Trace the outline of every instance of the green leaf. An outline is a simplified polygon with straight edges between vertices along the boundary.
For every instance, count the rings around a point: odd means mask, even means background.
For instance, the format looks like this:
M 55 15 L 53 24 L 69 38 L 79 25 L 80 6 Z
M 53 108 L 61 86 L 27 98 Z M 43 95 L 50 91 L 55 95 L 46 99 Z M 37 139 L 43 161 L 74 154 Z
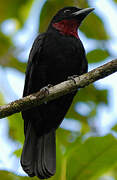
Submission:
M 2 93 L 0 93 L 0 106 L 4 105 L 5 103 L 5 101 Z
M 26 70 L 26 63 L 22 62 L 21 62 L 11 54 L 7 54 L 9 55 L 5 54 L 7 55 L 1 58 L 0 59 L 0 65 L 3 67 L 8 67 L 13 68 L 19 71 L 24 73 Z
M 96 50 L 91 51 L 87 54 L 87 58 L 89 63 L 96 63 L 104 60 L 109 56 L 109 52 L 106 50 L 98 49 L 94 49 Z
M 7 59 L 9 61 L 5 61 L 7 62 L 3 64 L 3 67 L 9 67 L 14 68 L 19 71 L 24 73 L 26 70 L 26 63 L 22 62 L 21 62 L 17 59 L 14 57 L 12 56 Z
M 67 177 L 71 178 L 69 179 L 82 180 L 86 180 L 84 179 L 90 180 L 101 175 L 105 172 L 112 168 L 113 166 L 117 164 L 117 141 L 112 135 L 108 135 L 104 137 L 92 137 L 88 139 L 83 143 L 79 143 L 78 145 L 73 147 L 71 151 L 70 150 L 68 154 L 67 167 Z
M 91 13 L 84 21 L 82 25 L 80 26 L 80 30 L 89 38 L 95 39 L 98 40 L 108 40 L 109 38 L 109 37 L 104 27 L 104 25 L 102 19 L 100 17 L 93 13 Z
M 12 46 L 13 46 L 12 43 L 11 39 L 2 33 L 0 31 L 0 58 L 5 54 L 7 53 L 9 48 Z M 1 61 L 1 60 L 0 59 L 0 61 Z M 3 60 L 2 59 L 2 61 L 3 61 Z
M 6 171 L 1 170 L 0 173 L 0 179 L 3 180 L 30 180 L 30 177 L 25 177 L 27 176 L 22 177 L 24 176 L 19 176 L 13 173 Z M 33 178 L 31 179 L 33 180 L 39 180 L 39 179 L 35 177 Z
M 111 171 L 111 173 L 110 171 L 111 175 L 115 178 L 112 179 L 117 180 L 117 165 L 115 166 L 114 167 Z
M 85 116 L 83 116 L 77 113 L 75 109 L 76 104 L 79 102 L 79 90 L 73 100 L 72 104 L 69 109 L 65 117 L 71 119 L 69 118 L 77 120 L 83 120 L 81 121 L 86 122 L 87 117 Z
M 71 106 L 70 107 L 65 117 L 69 119 L 81 120 L 82 122 L 86 122 L 87 118 L 88 117 L 78 114 L 77 111 L 76 112 L 75 107 L 78 102 L 78 95 L 76 95 Z
M 98 105 L 100 103 L 106 104 L 107 106 L 108 102 L 108 97 L 107 99 L 108 94 L 108 90 L 104 89 L 106 90 L 101 90 L 97 88 L 93 85 L 92 84 L 87 87 L 80 90 L 78 94 L 79 94 L 79 98 L 78 96 L 79 102 L 81 101 L 82 102 L 91 102 L 91 101 L 96 104 Z
M 107 99 L 108 91 L 106 90 L 101 90 L 97 89 L 94 85 L 89 85 L 89 86 L 78 91 L 78 92 L 73 101 L 73 102 L 66 115 L 66 118 L 69 118 L 77 120 L 81 122 L 82 126 L 81 133 L 84 134 L 85 134 L 85 133 L 90 131 L 90 127 L 88 123 L 88 121 L 90 118 L 94 118 L 95 117 L 97 113 L 97 109 L 99 105 L 103 103 L 103 104 L 108 105 L 108 97 Z M 76 110 L 76 106 L 78 102 L 86 103 L 90 109 L 88 114 L 86 115 L 80 114 L 79 110 L 78 112 L 78 107 Z
M 22 24 L 25 21 L 28 16 L 30 9 L 32 5 L 33 0 L 30 1 L 26 0 L 7 0 L 5 1 L 1 1 L 0 6 L 0 23 L 7 19 L 14 18 L 18 19 Z
M 71 118 L 77 120 L 79 120 L 84 123 L 88 123 L 87 122 L 88 117 L 92 117 L 96 115 L 96 109 L 99 104 L 102 103 L 107 105 L 108 103 L 107 94 L 108 96 L 108 91 L 106 90 L 101 90 L 97 89 L 94 85 L 89 85 L 89 86 L 78 91 L 78 92 L 75 97 L 71 106 L 70 106 L 69 110 L 66 115 L 66 118 Z M 75 107 L 78 102 L 82 102 L 87 103 L 91 110 L 90 109 L 90 114 L 86 116 L 84 116 L 80 114 L 79 115 L 75 108 Z
M 117 132 L 117 126 L 116 124 L 113 128 L 112 126 L 112 130 L 116 132 Z
M 65 173 L 66 175 L 66 173 L 65 169 L 66 171 L 65 167 L 66 168 L 64 165 L 65 158 L 63 152 L 62 153 L 62 148 L 61 143 L 57 135 L 56 140 L 56 155 L 57 153 L 56 159 L 57 163 L 56 161 L 56 168 L 57 166 L 56 170 L 56 174 L 51 178 L 49 179 L 52 180 L 62 180 L 62 176 L 63 178 Z
M 20 113 L 17 113 L 13 115 L 8 117 L 9 127 L 9 134 L 12 139 L 16 141 L 18 141 L 23 144 L 24 138 L 24 126 L 23 128 L 24 125 L 23 120 Z
M 22 148 L 15 150 L 14 153 L 17 157 L 20 157 L 22 152 Z
M 87 121 L 87 123 L 82 122 L 84 123 L 82 123 L 81 134 L 83 135 L 91 131 L 91 129 Z
M 15 57 L 14 57 L 13 53 L 14 55 L 15 48 L 13 46 L 11 39 L 3 34 L 3 33 L 0 32 L 0 65 L 4 67 L 9 67 L 14 68 L 24 73 L 26 68 L 26 63 L 21 62 Z

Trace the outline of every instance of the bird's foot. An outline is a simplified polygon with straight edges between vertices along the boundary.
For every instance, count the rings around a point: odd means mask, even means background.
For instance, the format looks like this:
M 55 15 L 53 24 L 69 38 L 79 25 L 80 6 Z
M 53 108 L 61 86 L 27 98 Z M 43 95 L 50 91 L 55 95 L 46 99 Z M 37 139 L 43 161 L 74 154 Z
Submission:
M 50 84 L 46 85 L 48 86 L 43 87 L 40 91 L 45 93 L 49 95 L 49 88 L 54 86 Z
M 52 84 L 48 84 L 47 87 L 50 88 L 54 86 Z
M 43 87 L 40 91 L 46 95 L 49 95 L 49 88 L 54 86 L 50 84 L 46 85 L 48 86 Z M 45 104 L 47 104 L 46 100 L 44 103 Z
M 78 77 L 78 75 L 74 75 L 72 76 L 68 76 L 67 80 L 71 80 L 75 83 L 73 84 L 76 84 L 76 82 L 74 78 Z

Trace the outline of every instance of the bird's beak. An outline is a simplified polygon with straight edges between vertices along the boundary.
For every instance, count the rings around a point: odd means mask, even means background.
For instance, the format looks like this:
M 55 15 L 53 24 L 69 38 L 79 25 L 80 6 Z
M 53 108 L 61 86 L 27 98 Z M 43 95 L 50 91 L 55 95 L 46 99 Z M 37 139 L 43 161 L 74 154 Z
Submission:
M 77 18 L 79 21 L 80 19 L 80 22 L 91 12 L 95 9 L 93 8 L 84 8 L 86 9 L 82 9 L 73 13 L 72 12 L 72 17 Z

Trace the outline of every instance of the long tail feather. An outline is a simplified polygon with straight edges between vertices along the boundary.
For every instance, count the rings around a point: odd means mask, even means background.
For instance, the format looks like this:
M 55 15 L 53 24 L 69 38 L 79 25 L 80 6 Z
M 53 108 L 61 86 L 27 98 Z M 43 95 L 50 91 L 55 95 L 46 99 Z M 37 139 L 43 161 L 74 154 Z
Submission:
M 22 153 L 21 158 L 21 164 L 24 171 L 31 177 L 35 176 L 34 175 L 34 158 L 36 143 L 36 136 L 32 127 L 31 128 L 31 123 L 29 123 L 28 126 L 26 133 L 25 140 Z
M 36 176 L 37 176 L 44 179 L 46 178 L 46 179 L 54 175 L 56 170 L 56 151 L 55 136 L 55 132 L 49 132 L 49 133 L 44 135 L 44 136 L 41 137 L 41 139 L 38 139 L 37 150 L 38 148 L 38 157 L 36 161 L 35 162 L 35 172 Z M 42 147 L 40 151 L 40 145 L 41 143 L 41 147 Z
M 55 133 L 54 131 L 39 137 L 38 137 L 34 131 L 33 126 L 32 128 L 31 123 L 29 123 L 25 136 L 25 140 L 21 157 L 21 164 L 24 171 L 31 177 L 36 176 L 40 178 L 41 179 L 46 179 L 54 175 L 56 170 L 56 148 L 55 137 Z

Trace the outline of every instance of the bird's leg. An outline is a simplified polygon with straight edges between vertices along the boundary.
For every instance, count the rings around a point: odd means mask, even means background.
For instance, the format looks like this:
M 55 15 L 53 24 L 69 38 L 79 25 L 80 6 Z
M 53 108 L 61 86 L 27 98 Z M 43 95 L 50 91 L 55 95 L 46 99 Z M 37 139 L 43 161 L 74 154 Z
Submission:
M 49 88 L 54 86 L 50 84 L 48 84 L 48 85 L 40 89 L 40 91 L 48 94 L 49 96 Z
M 72 76 L 68 76 L 67 80 L 71 80 L 75 83 L 73 84 L 76 84 L 76 82 L 74 78 L 78 77 L 78 75 L 74 75 Z
M 50 84 L 46 85 L 48 86 L 43 87 L 40 91 L 48 95 L 49 95 L 49 88 L 54 86 Z M 46 100 L 44 103 L 47 104 Z

